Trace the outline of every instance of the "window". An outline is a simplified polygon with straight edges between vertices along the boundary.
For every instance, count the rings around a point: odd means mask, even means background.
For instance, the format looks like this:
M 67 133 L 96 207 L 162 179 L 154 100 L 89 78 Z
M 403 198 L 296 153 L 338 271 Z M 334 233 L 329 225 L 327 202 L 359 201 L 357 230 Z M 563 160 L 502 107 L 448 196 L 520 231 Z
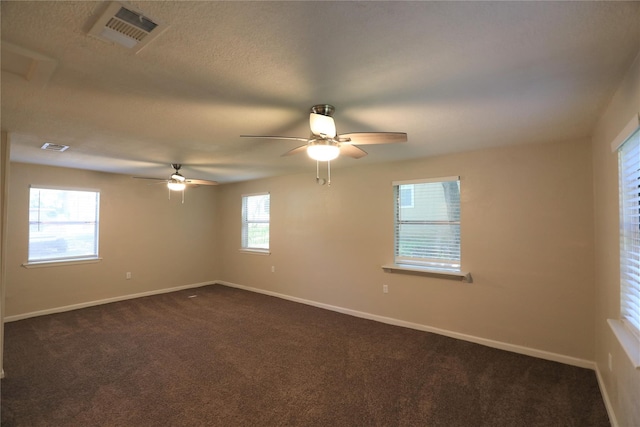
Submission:
M 618 150 L 619 170 L 620 234 L 620 303 L 621 318 L 640 339 L 640 129 L 636 129 L 634 133 L 626 140 Z
M 252 250 L 260 252 L 267 252 L 269 249 L 269 232 L 270 210 L 270 194 L 266 193 L 261 194 L 245 195 L 242 196 L 242 249 Z
M 49 261 L 68 261 L 86 259 L 94 259 L 98 258 L 99 202 L 99 192 L 84 190 L 71 190 L 30 187 L 28 262 L 33 263 Z
M 423 180 L 394 182 L 395 214 L 395 264 L 425 267 L 432 269 L 459 272 L 460 268 L 460 185 L 458 176 L 431 180 Z

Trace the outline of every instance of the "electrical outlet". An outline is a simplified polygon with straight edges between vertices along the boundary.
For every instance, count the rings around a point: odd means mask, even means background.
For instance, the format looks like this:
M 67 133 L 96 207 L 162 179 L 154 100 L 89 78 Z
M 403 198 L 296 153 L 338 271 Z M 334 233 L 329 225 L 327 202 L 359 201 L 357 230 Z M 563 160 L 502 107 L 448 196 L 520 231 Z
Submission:
M 126 272 L 126 279 L 128 280 L 132 278 L 132 276 L 131 272 Z
M 271 272 L 274 273 L 275 273 L 275 266 L 271 266 Z
M 612 371 L 613 369 L 613 362 L 611 353 L 609 353 L 608 356 L 608 365 L 609 371 Z
M 389 292 L 388 285 L 384 284 L 382 286 L 383 293 L 385 293 L 385 294 Z

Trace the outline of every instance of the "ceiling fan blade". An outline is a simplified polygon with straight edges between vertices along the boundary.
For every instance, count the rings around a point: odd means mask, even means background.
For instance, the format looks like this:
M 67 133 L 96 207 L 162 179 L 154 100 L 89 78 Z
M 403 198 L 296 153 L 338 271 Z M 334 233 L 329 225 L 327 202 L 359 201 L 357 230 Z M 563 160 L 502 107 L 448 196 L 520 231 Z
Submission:
M 209 180 L 192 179 L 188 179 L 184 182 L 187 184 L 196 185 L 218 185 L 218 182 Z
M 169 181 L 166 179 L 159 178 L 143 177 L 134 176 L 133 178 L 136 179 L 154 180 L 157 181 L 165 182 L 165 183 Z
M 359 133 L 350 133 L 339 135 L 339 141 L 343 144 L 364 145 L 398 143 L 407 142 L 407 133 L 391 132 L 361 132 Z
M 340 146 L 340 154 L 343 155 L 353 158 L 358 159 L 363 157 L 367 155 L 368 153 L 360 148 L 354 145 L 346 144 Z
M 247 138 L 269 139 L 291 140 L 301 141 L 305 142 L 309 142 L 307 138 L 298 137 L 278 136 L 272 136 L 252 135 L 240 135 L 240 137 Z
M 281 155 L 282 157 L 297 154 L 306 150 L 307 149 L 307 145 L 303 145 L 292 149 Z

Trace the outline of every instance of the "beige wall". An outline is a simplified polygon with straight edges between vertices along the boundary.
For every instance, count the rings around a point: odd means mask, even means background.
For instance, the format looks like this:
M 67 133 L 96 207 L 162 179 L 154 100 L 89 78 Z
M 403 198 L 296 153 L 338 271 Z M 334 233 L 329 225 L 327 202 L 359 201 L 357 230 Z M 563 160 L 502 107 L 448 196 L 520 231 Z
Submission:
M 518 146 L 403 162 L 334 170 L 332 187 L 315 184 L 315 164 L 309 162 L 309 173 L 222 186 L 220 190 L 222 261 L 221 280 L 335 306 L 582 359 L 594 360 L 593 319 L 594 315 L 592 184 L 590 145 L 588 139 L 572 142 Z M 474 284 L 427 277 L 383 272 L 381 265 L 393 262 L 393 212 L 392 181 L 446 176 L 461 175 L 462 268 L 471 271 Z M 240 253 L 240 202 L 242 193 L 271 192 L 271 256 Z M 382 284 L 389 284 L 389 294 L 382 294 Z
M 71 305 L 211 281 L 219 277 L 217 236 L 216 199 L 217 187 L 200 187 L 187 190 L 184 205 L 176 194 L 168 201 L 166 187 L 143 180 L 135 180 L 128 176 L 71 169 L 12 163 L 10 167 L 10 187 L 8 201 L 8 252 L 6 258 L 6 317 Z M 20 265 L 27 260 L 29 188 L 30 184 L 99 189 L 101 193 L 99 254 L 103 259 L 98 263 L 26 269 Z M 125 272 L 132 272 L 132 280 L 125 280 Z
M 619 298 L 619 229 L 617 157 L 611 150 L 610 144 L 632 117 L 640 112 L 640 56 L 638 56 L 597 125 L 592 141 L 593 151 L 594 186 L 595 236 L 595 280 L 597 305 L 595 318 L 596 346 L 595 358 L 618 422 L 620 426 L 640 426 L 640 370 L 635 370 L 605 320 L 619 318 L 620 309 Z M 613 371 L 608 370 L 608 353 L 613 357 Z

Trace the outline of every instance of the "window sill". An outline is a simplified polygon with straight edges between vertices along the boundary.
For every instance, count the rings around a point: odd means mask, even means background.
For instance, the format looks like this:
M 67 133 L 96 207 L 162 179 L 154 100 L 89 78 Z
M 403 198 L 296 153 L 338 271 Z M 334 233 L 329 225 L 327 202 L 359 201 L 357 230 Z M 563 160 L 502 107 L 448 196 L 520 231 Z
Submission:
M 243 253 L 253 254 L 260 255 L 270 255 L 270 250 L 268 249 L 254 249 L 242 248 L 238 250 Z
M 630 359 L 635 369 L 640 371 L 640 340 L 626 327 L 622 321 L 613 319 L 608 319 L 607 321 L 621 345 Z
M 53 267 L 60 266 L 72 265 L 85 264 L 96 263 L 100 262 L 103 258 L 87 258 L 85 259 L 62 260 L 48 261 L 38 261 L 23 263 L 22 267 L 30 269 L 31 268 Z
M 472 283 L 473 281 L 470 273 L 466 272 L 458 272 L 431 268 L 397 264 L 382 265 L 383 271 L 391 273 L 396 272 L 406 274 L 413 274 L 430 276 L 447 279 L 458 280 L 468 283 Z

